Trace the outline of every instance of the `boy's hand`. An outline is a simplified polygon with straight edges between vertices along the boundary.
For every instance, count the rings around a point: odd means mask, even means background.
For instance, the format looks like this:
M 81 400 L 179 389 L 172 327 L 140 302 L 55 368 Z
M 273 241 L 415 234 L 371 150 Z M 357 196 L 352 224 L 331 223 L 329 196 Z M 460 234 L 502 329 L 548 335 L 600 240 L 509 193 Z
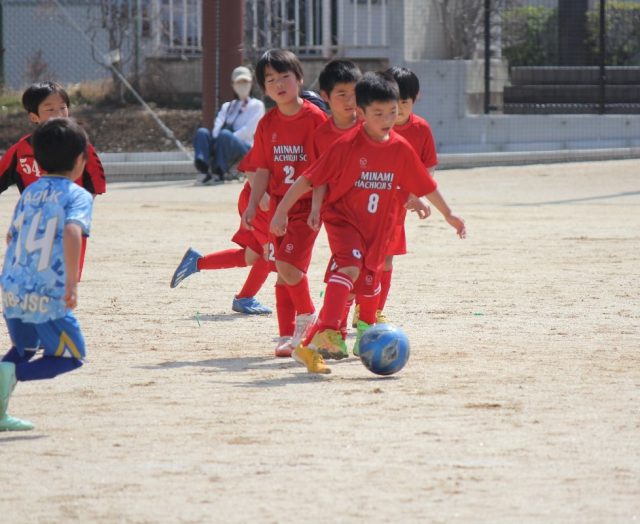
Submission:
M 425 219 L 431 215 L 431 209 L 427 202 L 425 198 L 419 198 L 414 195 L 410 195 L 405 205 L 406 209 L 417 213 L 420 219 Z
M 75 309 L 77 305 L 77 284 L 71 284 L 67 283 L 65 287 L 65 293 L 64 297 L 65 303 L 67 308 L 71 309 Z
M 287 215 L 276 210 L 272 219 L 270 226 L 270 230 L 274 235 L 278 236 L 282 236 L 285 234 L 287 227 L 288 219 Z
M 466 238 L 466 229 L 464 221 L 460 218 L 452 214 L 445 217 L 446 221 L 453 227 L 455 228 L 458 235 L 461 239 Z
M 265 193 L 262 198 L 260 202 L 259 206 L 262 211 L 268 212 L 270 208 L 270 203 L 271 199 L 269 194 Z
M 252 224 L 256 214 L 256 210 L 254 206 L 250 202 L 242 215 L 241 220 L 241 226 L 249 230 L 253 230 L 254 229 Z
M 320 211 L 321 210 L 312 208 L 309 214 L 308 218 L 307 223 L 311 229 L 315 231 L 319 231 L 321 226 Z

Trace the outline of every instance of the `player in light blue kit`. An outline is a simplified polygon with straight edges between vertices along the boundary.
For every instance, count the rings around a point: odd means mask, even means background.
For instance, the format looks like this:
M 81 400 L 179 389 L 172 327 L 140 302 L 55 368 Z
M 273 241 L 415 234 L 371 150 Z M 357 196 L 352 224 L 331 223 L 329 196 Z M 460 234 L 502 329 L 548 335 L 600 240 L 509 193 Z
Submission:
M 7 412 L 9 399 L 17 382 L 52 378 L 81 366 L 85 355 L 85 342 L 78 323 L 71 310 L 76 307 L 80 252 L 83 235 L 89 236 L 92 208 L 91 194 L 74 182 L 83 172 L 86 161 L 87 135 L 73 119 L 57 118 L 43 123 L 33 135 L 34 154 L 37 161 L 48 173 L 26 188 L 18 201 L 7 236 L 7 250 L 0 280 L 4 315 L 13 346 L 0 362 L 0 430 L 26 430 L 34 428 L 30 422 L 12 417 Z M 45 348 L 40 358 L 34 359 L 38 348 Z

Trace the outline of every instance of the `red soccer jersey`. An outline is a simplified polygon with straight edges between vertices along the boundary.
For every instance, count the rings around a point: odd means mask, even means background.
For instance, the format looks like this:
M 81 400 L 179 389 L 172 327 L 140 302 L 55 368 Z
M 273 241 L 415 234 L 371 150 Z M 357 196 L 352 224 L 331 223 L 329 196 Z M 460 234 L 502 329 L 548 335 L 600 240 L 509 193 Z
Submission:
M 341 129 L 337 127 L 331 118 L 330 118 L 315 130 L 314 146 L 316 154 L 318 157 L 329 150 L 330 146 L 349 131 L 353 129 L 353 127 L 346 129 Z M 357 122 L 354 127 L 360 124 Z
M 390 224 L 394 224 L 398 201 L 395 194 L 400 190 L 422 196 L 435 190 L 437 186 L 410 144 L 403 138 L 392 131 L 388 140 L 384 142 L 376 142 L 369 137 L 361 125 L 346 134 L 331 147 L 331 153 L 324 155 L 303 175 L 311 180 L 313 187 L 328 183 L 328 192 L 321 213 L 325 223 L 349 223 L 359 231 L 367 248 L 365 267 L 375 271 L 384 260 L 390 236 L 394 229 Z
M 25 135 L 17 143 L 10 147 L 0 161 L 0 194 L 10 186 L 16 184 L 21 194 L 25 187 L 36 181 L 44 172 L 36 162 L 31 141 L 31 135 Z M 76 183 L 94 195 L 101 194 L 106 191 L 106 182 L 104 170 L 100 160 L 93 146 L 88 143 L 87 150 L 87 162 L 82 176 L 77 179 Z
M 396 125 L 393 129 L 410 143 L 426 167 L 431 168 L 437 165 L 438 161 L 434 139 L 430 126 L 426 120 L 412 113 L 411 112 L 408 122 L 401 126 Z
M 269 169 L 270 177 L 268 192 L 272 197 L 281 198 L 302 172 L 310 166 L 317 157 L 314 147 L 314 134 L 316 129 L 327 120 L 326 114 L 313 104 L 304 99 L 302 107 L 298 113 L 292 116 L 283 115 L 277 108 L 272 109 L 259 122 L 254 139 L 254 143 L 251 158 L 254 167 Z M 311 191 L 302 197 L 311 199 Z

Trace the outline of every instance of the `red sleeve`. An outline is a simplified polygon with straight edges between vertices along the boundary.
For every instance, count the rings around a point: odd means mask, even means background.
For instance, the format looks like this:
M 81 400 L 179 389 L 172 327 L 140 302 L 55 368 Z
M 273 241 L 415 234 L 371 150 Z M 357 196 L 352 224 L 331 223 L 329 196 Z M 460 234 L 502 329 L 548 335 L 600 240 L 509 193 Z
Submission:
M 18 144 L 13 144 L 0 159 L 0 193 L 4 192 L 9 186 L 20 183 L 20 176 L 16 169 L 18 160 L 17 149 Z
M 329 182 L 330 180 L 339 176 L 340 172 L 339 166 L 343 164 L 337 160 L 341 155 L 342 148 L 334 148 L 329 152 L 324 153 L 305 170 L 301 175 L 309 180 L 313 187 L 317 187 Z
M 265 119 L 263 118 L 259 123 L 254 138 L 254 144 L 252 148 L 252 154 L 251 161 L 254 168 L 262 168 L 271 170 L 271 159 L 267 157 L 267 151 L 264 146 L 264 135 L 266 131 L 264 124 Z
M 93 195 L 102 194 L 106 192 L 106 179 L 103 167 L 94 147 L 90 144 L 87 145 L 87 162 L 82 176 L 78 181 L 78 183 Z
M 405 167 L 403 171 L 402 183 L 400 185 L 401 189 L 419 196 L 423 196 L 432 192 L 437 188 L 437 184 L 428 172 L 421 158 L 419 158 L 413 147 L 408 144 L 404 148 L 407 152 L 402 152 L 405 158 Z
M 435 141 L 430 127 L 427 125 L 425 129 L 426 136 L 422 151 L 421 159 L 426 167 L 429 168 L 435 167 L 438 163 Z

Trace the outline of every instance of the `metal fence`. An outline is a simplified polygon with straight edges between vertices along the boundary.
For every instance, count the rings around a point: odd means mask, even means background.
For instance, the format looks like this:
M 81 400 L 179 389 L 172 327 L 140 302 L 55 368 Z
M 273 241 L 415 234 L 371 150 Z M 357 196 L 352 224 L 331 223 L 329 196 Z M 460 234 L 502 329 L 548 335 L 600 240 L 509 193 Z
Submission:
M 485 0 L 483 57 L 485 65 L 485 88 L 484 107 L 485 113 L 500 111 L 512 114 L 589 113 L 640 113 L 640 0 L 557 0 L 515 1 Z M 504 85 L 496 73 L 495 61 L 509 69 Z

